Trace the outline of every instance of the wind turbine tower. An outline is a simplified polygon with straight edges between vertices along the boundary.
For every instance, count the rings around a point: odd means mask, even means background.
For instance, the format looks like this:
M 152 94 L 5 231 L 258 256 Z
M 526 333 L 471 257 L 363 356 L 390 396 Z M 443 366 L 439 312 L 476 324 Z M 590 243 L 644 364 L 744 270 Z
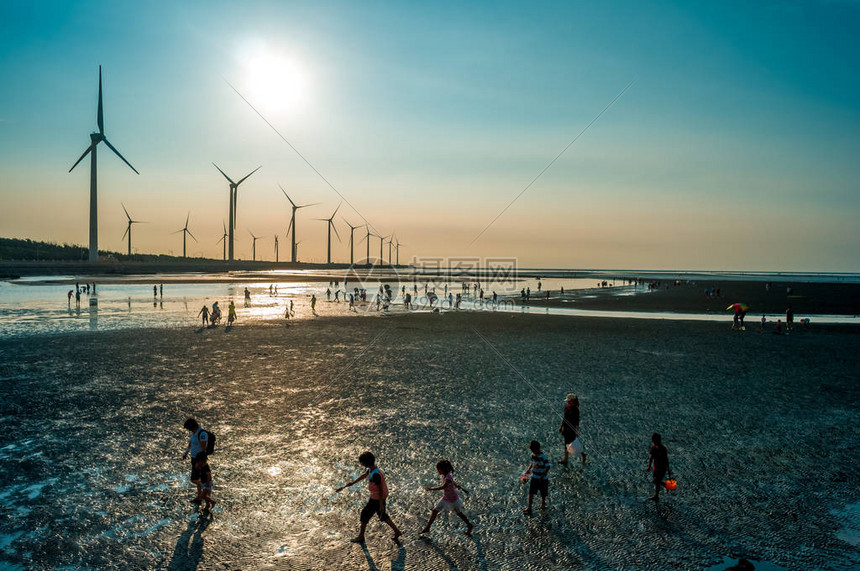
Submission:
M 197 239 L 193 235 L 188 228 L 188 226 L 190 215 L 190 211 L 187 216 L 185 226 L 181 229 L 172 233 L 174 234 L 182 232 L 183 234 L 183 258 L 187 257 L 186 256 L 186 237 L 191 236 L 194 241 L 197 242 Z
M 350 265 L 352 266 L 354 263 L 354 231 L 361 226 L 352 226 L 344 217 L 344 221 L 350 229 L 350 237 L 349 241 L 350 255 Z
M 97 116 L 97 123 L 99 131 L 90 135 L 91 144 L 69 170 L 70 173 L 89 153 L 91 159 L 90 190 L 89 250 L 89 262 L 98 262 L 98 233 L 97 192 L 97 145 L 102 141 L 111 150 L 137 174 L 139 173 L 119 152 L 105 137 L 104 130 L 102 95 L 102 81 L 101 66 L 99 66 L 99 86 Z
M 127 227 L 125 232 L 123 235 L 124 239 L 127 233 L 128 237 L 128 256 L 131 257 L 131 253 L 132 249 L 131 245 L 132 237 L 131 232 L 133 223 L 143 223 L 140 221 L 132 220 L 127 210 L 121 202 L 121 204 L 127 218 Z
M 223 259 L 225 262 L 227 258 L 226 255 L 226 250 L 228 234 L 226 229 L 226 225 L 222 220 L 223 230 L 223 234 L 221 238 L 216 243 L 216 244 L 220 242 L 223 243 L 222 250 L 223 248 Z
M 291 234 L 291 262 L 296 262 L 297 260 L 296 248 L 297 244 L 296 239 L 296 222 L 295 222 L 297 210 L 311 206 L 314 206 L 320 203 L 300 205 L 296 205 L 288 195 L 281 185 L 279 186 L 291 205 L 291 217 L 287 232 Z
M 327 222 L 327 263 L 331 265 L 331 230 L 334 229 L 334 230 L 339 242 L 340 240 L 339 235 L 333 223 L 333 219 L 340 207 L 340 204 L 333 213 L 331 217 L 327 219 L 316 219 L 318 220 Z
M 252 248 L 252 261 L 256 260 L 255 254 L 256 250 L 256 241 L 263 237 L 256 237 L 253 233 L 249 231 L 249 233 L 252 237 L 253 241 Z
M 384 265 L 383 250 L 383 243 L 388 236 L 376 236 L 380 238 L 380 254 L 379 258 L 380 262 L 380 265 Z
M 237 193 L 239 185 L 262 167 L 258 167 L 236 183 L 229 177 L 213 162 L 213 166 L 228 180 L 230 189 L 229 206 L 229 218 L 231 222 L 229 227 L 228 248 L 230 261 L 234 261 L 234 233 L 236 225 L 236 221 Z

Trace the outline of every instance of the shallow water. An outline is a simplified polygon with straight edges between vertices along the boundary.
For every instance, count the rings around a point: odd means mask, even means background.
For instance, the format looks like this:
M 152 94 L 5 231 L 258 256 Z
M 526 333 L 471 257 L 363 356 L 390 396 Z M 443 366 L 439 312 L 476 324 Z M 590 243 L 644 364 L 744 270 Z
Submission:
M 226 318 L 227 307 L 231 299 L 236 305 L 240 323 L 283 318 L 288 303 L 292 300 L 299 320 L 310 317 L 310 295 L 317 295 L 317 313 L 321 315 L 350 315 L 348 303 L 327 303 L 325 289 L 331 289 L 333 302 L 335 288 L 319 281 L 276 281 L 285 278 L 295 278 L 295 272 L 266 272 L 274 281 L 248 281 L 247 276 L 233 274 L 130 276 L 111 277 L 108 283 L 97 284 L 95 295 L 82 293 L 80 304 L 76 303 L 74 296 L 68 301 L 67 293 L 75 288 L 75 277 L 27 278 L 10 282 L 0 280 L 0 337 L 133 328 L 191 326 L 201 323 L 198 313 L 204 304 L 210 306 L 217 300 Z M 415 292 L 413 282 L 400 281 L 396 274 L 385 272 L 359 282 L 349 281 L 349 291 L 358 286 L 367 289 L 370 303 L 357 306 L 361 313 L 376 313 L 376 307 L 372 300 L 380 285 L 389 285 L 395 293 L 390 311 L 403 311 L 401 287 L 406 286 L 409 293 Z M 596 285 L 593 279 L 546 280 L 547 287 L 563 287 L 572 292 L 586 291 Z M 537 286 L 537 281 L 488 282 L 485 287 L 494 288 L 500 296 L 516 294 L 520 287 Z M 462 292 L 459 283 L 438 281 L 431 284 L 442 298 L 447 284 L 450 293 Z M 424 282 L 419 282 L 416 305 L 429 311 L 430 306 L 424 294 Z M 634 292 L 634 287 L 618 287 L 606 289 L 614 294 L 629 294 Z M 463 309 L 487 308 L 467 297 Z M 163 284 L 165 293 L 153 295 L 153 284 Z M 245 304 L 244 293 L 246 287 L 252 295 L 250 303 Z M 343 302 L 347 298 L 341 281 L 339 299 Z M 203 283 L 184 283 L 180 280 L 197 279 Z M 237 281 L 230 283 L 219 281 L 226 278 Z M 153 283 L 135 283 L 143 278 Z M 486 294 L 489 299 L 492 290 L 488 289 Z
M 231 300 L 236 304 L 239 323 L 282 319 L 289 302 L 293 301 L 296 313 L 293 319 L 311 318 L 310 296 L 317 295 L 317 315 L 379 315 L 374 299 L 380 285 L 389 285 L 395 294 L 387 312 L 404 313 L 402 286 L 413 295 L 417 311 L 430 311 L 434 308 L 451 309 L 444 297 L 446 291 L 454 295 L 462 291 L 460 282 L 437 281 L 429 283 L 429 290 L 435 290 L 440 299 L 431 305 L 424 292 L 424 282 L 415 283 L 392 272 L 366 277 L 363 282 L 349 281 L 348 290 L 361 286 L 368 290 L 369 303 L 357 303 L 356 312 L 350 311 L 343 285 L 329 288 L 328 283 L 315 281 L 276 281 L 281 279 L 301 277 L 292 272 L 257 272 L 254 277 L 271 276 L 273 281 L 248 281 L 248 276 L 229 274 L 189 276 L 202 283 L 182 283 L 189 275 L 126 276 L 112 277 L 108 283 L 98 284 L 94 295 L 82 294 L 80 304 L 67 300 L 67 292 L 75 286 L 75 277 L 27 278 L 12 282 L 0 281 L 0 337 L 138 328 L 195 326 L 201 323 L 198 314 L 202 306 L 218 301 L 224 315 Z M 731 322 L 725 315 L 660 312 L 638 312 L 583 310 L 572 307 L 544 308 L 520 304 L 519 291 L 529 286 L 536 298 L 539 294 L 536 279 L 485 282 L 485 302 L 472 289 L 464 295 L 461 309 L 471 311 L 496 311 L 544 314 L 566 316 Z M 596 280 L 589 278 L 544 278 L 541 291 L 551 290 L 556 297 L 561 286 L 565 288 L 565 301 L 573 305 L 577 299 L 598 296 L 648 295 L 648 288 L 609 280 L 608 288 L 596 288 Z M 817 323 L 860 324 L 856 316 L 807 316 Z M 164 294 L 153 295 L 153 283 L 164 284 Z M 334 303 L 334 289 L 341 289 L 340 303 Z M 251 294 L 251 301 L 245 304 L 244 293 L 246 287 Z M 499 296 L 499 304 L 490 303 L 494 290 Z M 326 289 L 332 289 L 331 301 L 326 298 Z M 152 283 L 135 283 L 144 278 Z M 767 316 L 773 321 L 783 316 Z

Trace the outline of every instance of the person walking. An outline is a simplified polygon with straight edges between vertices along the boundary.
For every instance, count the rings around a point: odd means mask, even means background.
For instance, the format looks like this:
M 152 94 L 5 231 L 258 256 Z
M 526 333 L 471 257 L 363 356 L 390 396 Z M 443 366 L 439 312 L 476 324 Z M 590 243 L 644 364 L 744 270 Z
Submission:
M 198 314 L 198 317 L 202 316 L 202 327 L 206 327 L 209 323 L 209 310 L 208 306 L 204 304 Z
M 646 472 L 653 471 L 652 475 L 655 492 L 650 499 L 658 503 L 660 490 L 664 487 L 663 479 L 666 474 L 672 475 L 669 463 L 667 448 L 662 443 L 662 438 L 660 434 L 656 432 L 652 434 L 652 445 L 649 451 L 649 457 Z
M 190 431 L 189 442 L 182 457 L 184 461 L 190 454 L 191 460 L 191 473 L 190 480 L 196 483 L 197 489 L 197 496 L 190 501 L 193 503 L 198 503 L 204 499 L 201 481 L 201 475 L 198 471 L 196 463 L 196 459 L 201 452 L 206 453 L 208 445 L 208 434 L 199 424 L 194 418 L 188 418 L 183 425 L 185 429 Z
M 564 443 L 564 451 L 563 456 L 559 463 L 567 466 L 569 458 L 569 452 L 572 447 L 576 450 L 581 450 L 581 441 L 579 446 L 573 446 L 579 437 L 580 409 L 580 404 L 576 394 L 570 392 L 565 399 L 562 422 L 559 431 L 562 434 Z M 580 451 L 583 465 L 586 460 L 586 452 Z
M 454 468 L 449 460 L 441 460 L 436 465 L 436 469 L 442 479 L 442 484 L 437 487 L 425 487 L 425 491 L 443 491 L 443 496 L 432 510 L 429 520 L 424 528 L 420 533 L 425 534 L 429 533 L 432 525 L 439 513 L 452 511 L 458 515 L 467 525 L 466 536 L 471 537 L 472 535 L 473 526 L 468 519 L 463 510 L 464 508 L 462 500 L 456 490 L 463 490 L 454 480 L 453 475 Z
M 531 463 L 522 477 L 525 480 L 530 480 L 528 500 L 528 506 L 523 510 L 525 515 L 532 515 L 533 499 L 536 493 L 541 493 L 541 501 L 540 510 L 546 509 L 546 500 L 548 493 L 548 475 L 550 468 L 550 463 L 542 449 L 538 441 L 534 440 L 530 443 L 529 448 L 532 453 L 531 459 Z
M 364 452 L 359 457 L 359 462 L 366 470 L 361 476 L 337 489 L 337 493 L 365 479 L 368 479 L 369 499 L 360 514 L 360 528 L 358 536 L 351 540 L 354 543 L 364 544 L 365 540 L 365 533 L 367 525 L 373 516 L 377 515 L 380 520 L 388 525 L 394 532 L 392 540 L 397 542 L 402 534 L 386 511 L 386 501 L 389 494 L 385 476 L 376 464 L 375 456 L 370 452 Z

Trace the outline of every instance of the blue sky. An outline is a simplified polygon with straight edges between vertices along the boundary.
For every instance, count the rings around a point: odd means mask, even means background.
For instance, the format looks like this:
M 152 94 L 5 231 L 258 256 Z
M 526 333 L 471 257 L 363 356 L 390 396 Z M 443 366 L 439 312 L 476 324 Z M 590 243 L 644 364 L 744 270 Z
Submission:
M 517 256 L 523 266 L 570 267 L 858 271 L 860 259 L 858 161 L 860 51 L 853 36 L 860 23 L 860 4 L 853 2 L 694 3 L 564 3 L 116 2 L 10 2 L 0 23 L 0 198 L 0 234 L 82 244 L 87 241 L 88 163 L 67 174 L 95 128 L 98 64 L 103 65 L 106 135 L 142 175 L 137 176 L 103 148 L 99 154 L 100 247 L 123 250 L 123 202 L 135 217 L 151 222 L 135 229 L 136 250 L 178 253 L 185 213 L 199 242 L 189 247 L 192 254 L 217 256 L 228 190 L 212 161 L 236 177 L 264 165 L 240 190 L 236 251 L 250 258 L 250 231 L 266 236 L 257 251 L 271 258 L 271 236 L 285 233 L 288 210 L 279 183 L 300 201 L 324 203 L 299 218 L 300 258 L 321 261 L 325 252 L 325 225 L 310 219 L 329 215 L 341 199 L 230 89 L 227 80 L 246 96 L 359 211 L 341 210 L 354 225 L 364 217 L 382 233 L 395 232 L 405 245 L 402 256 Z M 469 243 L 526 184 L 632 80 L 634 84 L 474 245 Z M 345 246 L 337 244 L 335 259 L 349 258 Z

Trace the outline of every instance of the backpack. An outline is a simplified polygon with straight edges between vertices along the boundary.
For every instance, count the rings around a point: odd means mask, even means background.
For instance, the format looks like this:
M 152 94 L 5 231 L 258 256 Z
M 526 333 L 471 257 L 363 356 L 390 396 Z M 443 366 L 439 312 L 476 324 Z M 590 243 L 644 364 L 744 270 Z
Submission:
M 216 438 L 215 434 L 208 430 L 203 430 L 208 436 L 207 442 L 207 446 L 205 451 L 207 455 L 211 455 L 215 452 L 214 448 L 215 446 Z

